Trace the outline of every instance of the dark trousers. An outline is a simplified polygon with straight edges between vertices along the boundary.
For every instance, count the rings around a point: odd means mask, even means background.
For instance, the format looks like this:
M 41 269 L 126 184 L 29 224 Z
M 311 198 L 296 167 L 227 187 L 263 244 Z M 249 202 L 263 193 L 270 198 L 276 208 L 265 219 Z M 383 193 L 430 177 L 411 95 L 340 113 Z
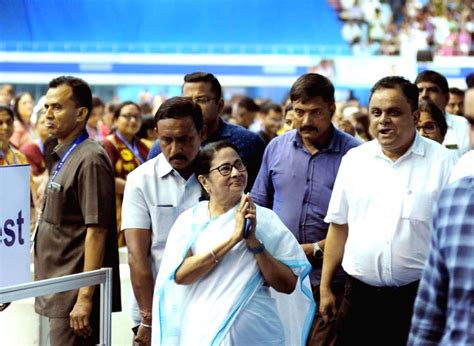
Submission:
M 321 315 L 319 311 L 320 297 L 320 286 L 312 286 L 313 296 L 315 301 L 317 305 L 315 314 L 308 338 L 307 343 L 308 346 L 334 346 L 336 343 L 336 325 L 334 320 L 324 322 Z M 344 291 L 344 282 L 341 283 L 336 283 L 331 286 L 333 293 L 336 298 L 336 305 L 338 309 L 343 299 Z
M 354 278 L 350 277 L 347 281 L 343 300 L 336 319 L 337 331 L 337 345 L 406 345 L 408 337 L 413 309 L 419 282 L 417 281 L 402 287 L 376 287 L 368 285 Z
M 70 325 L 70 318 L 49 318 L 49 322 L 50 328 L 49 332 L 50 344 L 52 346 L 90 346 L 98 344 L 100 340 L 100 307 L 94 303 L 89 322 L 92 328 L 92 335 L 86 338 L 76 335 Z

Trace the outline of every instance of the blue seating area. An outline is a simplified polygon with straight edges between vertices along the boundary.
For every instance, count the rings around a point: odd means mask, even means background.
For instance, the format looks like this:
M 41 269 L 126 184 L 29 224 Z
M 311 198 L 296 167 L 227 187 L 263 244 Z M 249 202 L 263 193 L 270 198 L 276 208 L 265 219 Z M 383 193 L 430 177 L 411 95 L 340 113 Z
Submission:
M 9 0 L 0 0 L 2 11 L 2 20 L 0 24 L 0 51 L 39 52 L 155 53 L 202 54 L 270 54 L 313 55 L 350 55 L 350 49 L 341 36 L 341 25 L 334 10 L 323 0 L 308 0 L 297 2 L 286 0 L 277 1 L 259 0 L 222 1 L 217 0 L 195 1 L 191 0 L 169 1 L 126 0 L 108 1 L 85 0 L 68 2 L 57 0 L 31 0 L 27 1 Z

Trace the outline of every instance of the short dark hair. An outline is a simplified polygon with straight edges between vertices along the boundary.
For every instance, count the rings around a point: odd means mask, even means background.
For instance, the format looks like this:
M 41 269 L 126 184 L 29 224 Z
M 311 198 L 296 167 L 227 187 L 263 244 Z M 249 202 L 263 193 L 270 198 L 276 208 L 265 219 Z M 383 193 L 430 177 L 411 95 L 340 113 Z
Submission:
M 426 70 L 418 74 L 418 75 L 415 80 L 416 85 L 422 82 L 429 82 L 434 84 L 438 86 L 443 94 L 448 96 L 449 92 L 449 86 L 446 78 L 441 74 L 435 71 L 430 70 Z
M 426 112 L 430 114 L 430 115 L 437 124 L 439 128 L 442 135 L 445 136 L 447 132 L 448 127 L 444 114 L 441 109 L 432 102 L 429 100 L 425 100 L 419 103 L 419 112 Z
M 474 73 L 471 73 L 467 75 L 465 79 L 467 87 L 468 87 L 468 89 L 474 88 Z
M 214 96 L 217 100 L 219 100 L 223 97 L 222 88 L 220 83 L 216 77 L 211 73 L 203 72 L 194 72 L 192 73 L 186 74 L 184 77 L 184 83 L 196 83 L 200 82 L 209 83 L 211 84 L 211 91 L 213 92 Z
M 95 95 L 92 99 L 92 108 L 100 107 L 104 107 L 105 109 L 105 103 L 101 100 L 102 99 L 96 96 Z
M 453 88 L 449 88 L 449 93 L 452 94 L 457 95 L 463 97 L 464 97 L 465 91 L 455 87 L 451 87 Z
M 237 106 L 245 109 L 251 112 L 257 112 L 261 109 L 260 108 L 251 97 L 244 96 L 237 102 Z
M 17 118 L 22 124 L 23 122 L 23 120 L 19 114 L 18 108 L 19 106 L 19 102 L 22 97 L 26 95 L 28 95 L 34 100 L 33 94 L 27 91 L 25 92 L 21 92 L 19 95 L 18 93 L 14 99 L 13 111 Z M 23 124 L 26 125 L 30 125 L 28 124 Z
M 285 109 L 285 117 L 288 112 L 293 110 L 293 105 L 292 103 L 288 103 Z
M 145 115 L 142 117 L 142 121 L 140 129 L 136 135 L 137 137 L 147 139 L 147 131 L 149 130 L 153 130 L 155 126 L 154 121 L 154 119 L 152 115 Z
M 372 97 L 375 92 L 381 89 L 391 89 L 400 88 L 404 95 L 411 108 L 412 112 L 416 111 L 418 108 L 418 102 L 419 94 L 417 86 L 408 80 L 403 77 L 399 76 L 389 76 L 381 79 L 373 86 L 370 92 L 369 103 Z
M 142 113 L 141 109 L 139 105 L 132 101 L 124 101 L 116 108 L 115 109 L 113 117 L 114 120 L 118 119 L 120 115 L 121 109 L 125 107 L 125 106 L 132 105 L 136 107 L 140 113 L 140 114 Z
M 217 153 L 221 150 L 227 148 L 231 148 L 240 156 L 241 156 L 236 146 L 232 143 L 227 140 L 220 140 L 222 141 L 212 142 L 206 145 L 200 150 L 193 163 L 193 169 L 196 177 L 200 175 L 206 175 L 210 173 L 211 163 Z M 202 186 L 202 199 L 208 199 L 209 196 Z
M 12 109 L 8 106 L 2 105 L 0 105 L 0 112 L 5 112 L 10 116 L 13 121 L 14 119 L 14 113 Z
M 56 88 L 64 84 L 69 86 L 72 90 L 72 99 L 75 103 L 77 107 L 85 107 L 88 112 L 86 119 L 86 122 L 90 115 L 92 108 L 92 92 L 89 84 L 82 79 L 72 76 L 61 76 L 50 80 L 48 87 L 51 88 Z
M 290 100 L 293 102 L 297 100 L 301 100 L 304 102 L 311 98 L 317 97 L 321 97 L 325 102 L 330 103 L 335 103 L 334 92 L 334 87 L 329 79 L 319 74 L 315 73 L 308 73 L 299 77 L 292 86 L 290 90 Z
M 187 97 L 172 97 L 161 104 L 154 117 L 155 125 L 158 129 L 158 122 L 163 119 L 179 119 L 187 117 L 191 117 L 195 126 L 196 130 L 199 132 L 203 127 L 203 119 L 202 112 L 200 107 L 197 103 L 193 102 L 191 98 Z
M 266 115 L 272 110 L 275 112 L 280 113 L 282 114 L 283 112 L 281 105 L 272 102 L 268 102 L 261 105 L 260 110 L 262 113 Z

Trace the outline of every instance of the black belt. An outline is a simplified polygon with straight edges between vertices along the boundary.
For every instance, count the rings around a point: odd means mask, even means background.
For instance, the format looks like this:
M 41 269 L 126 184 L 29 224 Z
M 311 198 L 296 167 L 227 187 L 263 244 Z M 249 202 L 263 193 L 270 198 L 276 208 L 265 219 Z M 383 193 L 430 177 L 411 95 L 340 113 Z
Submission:
M 414 291 L 416 293 L 419 284 L 419 280 L 413 282 L 409 284 L 401 286 L 384 286 L 382 287 L 372 286 L 365 283 L 352 277 L 349 277 L 350 282 L 353 290 L 357 290 L 359 291 L 381 295 L 394 295 L 412 292 Z

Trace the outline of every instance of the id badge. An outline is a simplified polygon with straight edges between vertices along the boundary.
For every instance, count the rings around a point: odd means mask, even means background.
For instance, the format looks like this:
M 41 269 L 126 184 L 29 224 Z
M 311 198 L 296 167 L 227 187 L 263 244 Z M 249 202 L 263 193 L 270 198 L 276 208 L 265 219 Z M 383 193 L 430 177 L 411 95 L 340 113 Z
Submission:
M 62 190 L 62 186 L 58 183 L 54 182 L 50 182 L 48 185 L 48 189 L 55 191 L 60 191 Z

